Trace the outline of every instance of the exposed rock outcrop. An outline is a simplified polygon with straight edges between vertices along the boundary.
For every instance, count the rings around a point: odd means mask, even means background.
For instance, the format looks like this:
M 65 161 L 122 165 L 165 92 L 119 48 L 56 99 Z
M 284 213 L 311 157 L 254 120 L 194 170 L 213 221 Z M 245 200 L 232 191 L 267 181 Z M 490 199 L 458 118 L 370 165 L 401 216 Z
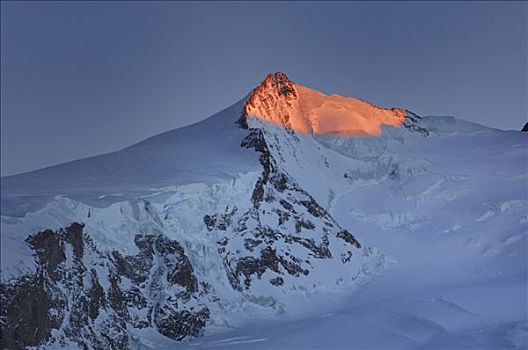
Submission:
M 309 275 L 312 270 L 317 268 L 317 260 L 333 259 L 334 254 L 338 256 L 343 255 L 352 256 L 351 250 L 362 248 L 354 236 L 339 226 L 325 209 L 323 208 L 286 173 L 278 165 L 271 153 L 262 130 L 258 129 L 249 129 L 250 133 L 242 142 L 242 146 L 255 149 L 260 155 L 260 161 L 263 168 L 262 173 L 255 186 L 251 198 L 252 206 L 248 211 L 240 212 L 235 208 L 226 208 L 225 213 L 217 213 L 205 216 L 204 221 L 209 229 L 222 237 L 218 242 L 218 250 L 224 261 L 229 280 L 235 289 L 240 291 L 251 290 L 254 280 L 261 280 L 266 276 L 272 286 L 282 287 L 288 284 L 292 284 L 290 276 L 295 280 Z M 349 260 L 339 260 L 345 265 Z M 226 236 L 226 230 L 232 234 Z
M 106 349 L 127 349 L 130 341 L 129 327 L 136 328 L 153 327 L 162 334 L 176 340 L 198 335 L 209 319 L 209 309 L 196 300 L 203 291 L 194 274 L 193 268 L 179 243 L 164 236 L 150 235 L 136 235 L 135 242 L 140 252 L 135 255 L 124 256 L 117 252 L 107 253 L 99 250 L 90 236 L 83 232 L 83 225 L 76 223 L 59 231 L 45 230 L 28 237 L 27 242 L 35 252 L 36 273 L 25 275 L 0 286 L 2 306 L 1 311 L 2 334 L 1 341 L 2 349 L 23 349 L 34 346 L 44 346 L 53 344 L 66 347 L 71 343 L 81 348 Z

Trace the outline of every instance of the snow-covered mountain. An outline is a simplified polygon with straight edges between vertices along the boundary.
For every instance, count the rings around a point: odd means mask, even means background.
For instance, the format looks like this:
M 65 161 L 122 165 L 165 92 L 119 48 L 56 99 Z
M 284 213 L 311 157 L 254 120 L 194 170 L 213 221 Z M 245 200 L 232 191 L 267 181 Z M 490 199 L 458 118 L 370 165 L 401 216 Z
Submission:
M 92 348 L 96 349 L 195 348 L 519 348 L 528 345 L 527 305 L 528 163 L 527 135 L 521 132 L 496 130 L 448 117 L 422 117 L 401 108 L 385 109 L 354 98 L 323 94 L 290 81 L 283 73 L 271 74 L 243 100 L 201 122 L 153 137 L 120 151 L 1 179 L 1 302 L 2 348 Z

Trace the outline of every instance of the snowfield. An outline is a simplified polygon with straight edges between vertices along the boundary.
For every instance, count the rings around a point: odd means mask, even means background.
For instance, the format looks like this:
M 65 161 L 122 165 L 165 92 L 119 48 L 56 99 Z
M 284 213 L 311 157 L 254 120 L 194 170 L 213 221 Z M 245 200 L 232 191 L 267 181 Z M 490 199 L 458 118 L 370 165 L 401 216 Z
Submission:
M 244 102 L 239 102 L 205 121 L 149 139 L 121 151 L 2 179 L 1 263 L 3 284 L 10 284 L 22 275 L 37 274 L 41 268 L 26 238 L 45 229 L 58 230 L 79 221 L 101 252 L 89 256 L 94 265 L 107 266 L 104 250 L 124 257 L 144 254 L 135 235 L 160 235 L 178 243 L 185 254 L 176 248 L 182 267 L 188 259 L 195 282 L 186 282 L 188 294 L 167 284 L 158 287 L 153 270 L 165 271 L 162 252 L 156 250 L 147 280 L 151 285 L 138 284 L 150 307 L 128 305 L 129 317 L 146 318 L 147 309 L 153 315 L 147 327 L 130 321 L 126 327 L 129 348 L 138 349 L 523 349 L 528 348 L 528 133 L 492 129 L 450 117 L 430 116 L 418 120 L 415 128 L 383 126 L 381 136 L 346 136 L 297 133 L 283 127 L 254 118 L 247 118 L 247 130 L 237 124 Z M 208 309 L 207 325 L 195 336 L 183 336 L 181 342 L 165 335 L 154 314 L 162 299 L 171 296 L 185 299 L 185 310 Z M 80 340 L 68 337 L 68 317 L 63 317 L 61 326 L 43 348 L 74 348 L 93 340 L 88 335 Z M 120 289 L 134 291 L 135 279 L 122 277 Z M 114 282 L 100 282 L 103 294 L 109 294 Z M 97 275 L 112 274 L 113 267 L 100 268 Z M 65 264 L 73 264 L 73 253 L 66 252 Z M 93 326 L 108 316 L 101 311 Z

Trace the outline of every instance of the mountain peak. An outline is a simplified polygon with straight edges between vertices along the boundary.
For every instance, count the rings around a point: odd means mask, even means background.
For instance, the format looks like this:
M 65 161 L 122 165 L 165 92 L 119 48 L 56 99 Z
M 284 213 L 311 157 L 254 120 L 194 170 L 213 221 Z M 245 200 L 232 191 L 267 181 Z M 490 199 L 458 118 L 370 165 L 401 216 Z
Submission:
M 244 106 L 243 115 L 247 117 L 254 117 L 304 133 L 310 133 L 311 129 L 303 116 L 304 115 L 300 101 L 297 85 L 292 81 L 282 72 L 277 72 L 273 74 L 268 74 L 261 84 L 254 89 Z
M 380 135 L 382 124 L 398 127 L 404 122 L 406 113 L 403 109 L 395 108 L 381 108 L 360 99 L 335 95 L 326 95 L 314 90 L 295 83 L 288 78 L 282 71 L 267 75 L 258 87 L 254 89 L 244 106 L 243 113 L 245 117 L 252 117 L 285 127 L 301 133 L 318 135 L 323 134 L 331 134 L 347 136 L 356 135 Z
M 287 95 L 291 93 L 295 96 L 296 93 L 294 83 L 293 81 L 289 80 L 285 73 L 279 71 L 273 74 L 269 74 L 266 78 L 269 82 L 275 86 L 279 95 Z

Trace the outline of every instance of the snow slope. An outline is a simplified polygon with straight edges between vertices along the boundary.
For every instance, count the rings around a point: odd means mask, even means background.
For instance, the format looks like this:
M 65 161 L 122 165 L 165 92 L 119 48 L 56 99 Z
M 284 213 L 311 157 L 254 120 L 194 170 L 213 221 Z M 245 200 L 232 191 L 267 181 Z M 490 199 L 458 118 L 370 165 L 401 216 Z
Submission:
M 57 195 L 64 195 L 91 205 L 101 207 L 122 200 L 134 199 L 144 195 L 156 193 L 158 188 L 193 183 L 214 183 L 236 178 L 240 174 L 258 170 L 259 166 L 256 155 L 241 148 L 239 143 L 247 133 L 236 126 L 244 100 L 237 103 L 201 122 L 155 136 L 120 151 L 71 162 L 23 174 L 1 178 L 2 215 L 18 217 L 41 208 Z
M 328 205 L 333 216 L 347 227 L 353 227 L 372 245 L 379 248 L 394 262 L 382 276 L 349 295 L 327 304 L 326 311 L 316 310 L 293 320 L 283 318 L 195 340 L 188 348 L 221 349 L 281 349 L 285 348 L 342 349 L 521 349 L 528 347 L 527 255 L 528 249 L 527 138 L 519 132 L 493 130 L 447 117 L 426 117 L 422 125 L 432 133 L 426 138 L 404 135 L 395 130 L 385 132 L 381 139 L 350 140 L 337 138 L 322 141 L 342 153 L 358 159 L 348 147 L 364 149 L 357 143 L 388 143 L 395 157 L 400 157 L 398 172 L 394 173 L 386 166 L 388 176 L 373 182 L 351 177 L 348 186 L 334 187 L 337 181 L 326 181 L 335 195 Z M 332 159 L 330 152 L 326 149 L 326 159 Z M 403 163 L 413 166 L 401 167 Z M 331 170 L 334 164 L 329 160 Z
M 43 268 L 25 238 L 44 229 L 58 230 L 80 221 L 100 251 L 72 264 L 65 240 L 66 258 L 59 271 L 66 273 L 78 263 L 82 271 L 96 255 L 106 270 L 97 272 L 104 296 L 111 294 L 114 279 L 100 276 L 118 274 L 122 293 L 138 291 L 146 298 L 145 306 L 129 305 L 126 312 L 133 318 L 150 310 L 152 317 L 148 328 L 133 322 L 125 328 L 117 328 L 133 348 L 229 348 L 252 349 L 303 348 L 388 348 L 392 349 L 521 348 L 528 346 L 527 284 L 528 204 L 528 136 L 520 132 L 495 130 L 449 117 L 419 117 L 408 111 L 402 124 L 384 125 L 374 135 L 352 136 L 329 129 L 322 133 L 295 129 L 299 120 L 315 120 L 300 109 L 296 119 L 289 118 L 290 109 L 281 110 L 276 121 L 240 116 L 247 106 L 242 101 L 202 122 L 157 136 L 121 151 L 2 179 L 2 282 L 8 284 L 18 277 L 38 274 Z M 154 235 L 177 243 L 178 261 L 190 262 L 179 266 L 179 275 L 190 268 L 191 293 L 182 294 L 178 286 L 160 282 L 154 273 L 172 270 L 171 256 L 156 250 L 151 259 L 137 239 Z M 168 337 L 164 315 L 175 310 L 168 301 L 160 302 L 161 295 L 185 300 L 177 312 L 189 312 L 192 328 L 179 328 L 178 343 Z M 153 263 L 138 268 L 149 272 L 150 290 L 120 270 L 120 260 L 135 262 L 143 254 Z M 202 321 L 191 317 L 196 306 L 209 310 L 203 337 L 193 338 Z M 60 346 L 60 339 L 69 339 L 69 346 L 97 339 L 89 333 L 80 341 L 58 332 L 48 347 Z M 94 324 L 112 321 L 123 310 L 106 307 Z M 270 91 L 271 99 L 286 107 L 292 96 Z M 63 318 L 63 329 L 91 329 L 74 324 Z M 74 290 L 79 294 L 87 283 Z M 167 328 L 182 326 L 176 322 Z
M 323 309 L 313 305 L 307 309 L 304 301 L 295 300 L 304 311 L 293 315 L 287 313 L 266 321 L 256 321 L 231 332 L 212 334 L 192 341 L 181 349 L 284 349 L 288 348 L 361 349 L 520 349 L 528 347 L 527 256 L 528 220 L 527 179 L 527 138 L 519 132 L 493 130 L 447 117 L 426 117 L 422 124 L 431 134 L 426 138 L 396 130 L 386 130 L 382 138 L 345 139 L 335 138 L 319 140 L 296 135 L 298 143 L 307 142 L 319 146 L 330 167 L 306 167 L 298 176 L 330 179 L 320 186 L 335 194 L 325 202 L 325 191 L 321 190 L 320 201 L 326 204 L 333 216 L 347 227 L 354 227 L 368 243 L 381 249 L 393 262 L 383 275 L 350 294 L 332 295 L 332 301 L 325 300 Z M 296 147 L 296 160 L 305 165 L 317 163 L 319 156 L 307 147 Z M 340 163 L 356 177 L 348 176 L 344 185 L 331 177 Z M 369 149 L 378 169 L 364 168 L 359 160 L 369 155 L 352 149 Z M 161 339 L 147 336 L 148 341 L 156 343 L 156 348 L 173 348 Z M 390 145 L 391 157 L 381 157 L 387 150 L 382 144 Z M 301 155 L 298 149 L 309 150 Z M 348 154 L 348 163 L 341 157 Z M 392 164 L 399 164 L 395 173 Z

